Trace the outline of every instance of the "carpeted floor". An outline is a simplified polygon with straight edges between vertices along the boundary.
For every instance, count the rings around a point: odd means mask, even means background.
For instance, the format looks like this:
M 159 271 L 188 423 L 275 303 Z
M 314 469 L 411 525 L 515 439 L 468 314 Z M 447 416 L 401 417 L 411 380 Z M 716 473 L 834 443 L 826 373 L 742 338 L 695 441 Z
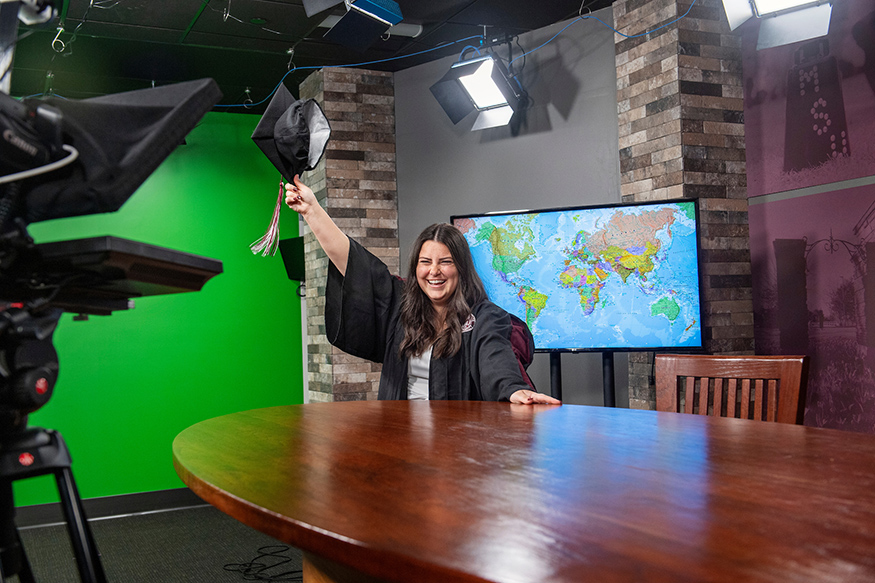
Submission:
M 197 506 L 166 511 L 98 519 L 89 522 L 101 556 L 108 583 L 217 583 L 251 581 L 301 581 L 301 553 L 236 521 L 210 506 Z M 26 552 L 38 583 L 80 583 L 65 523 L 45 526 L 30 526 L 19 529 Z M 10 577 L 8 583 L 18 583 L 17 577 Z

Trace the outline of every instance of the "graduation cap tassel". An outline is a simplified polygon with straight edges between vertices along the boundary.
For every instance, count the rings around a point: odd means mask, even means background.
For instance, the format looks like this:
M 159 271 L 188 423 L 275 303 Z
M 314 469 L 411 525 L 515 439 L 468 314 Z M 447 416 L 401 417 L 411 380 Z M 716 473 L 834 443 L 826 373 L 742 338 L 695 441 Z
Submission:
M 278 197 L 271 222 L 265 234 L 259 239 L 251 244 L 250 247 L 254 255 L 260 252 L 262 256 L 273 255 L 276 253 L 279 242 L 279 232 L 280 212 L 282 207 L 284 191 L 284 184 L 281 180 L 280 184 Z

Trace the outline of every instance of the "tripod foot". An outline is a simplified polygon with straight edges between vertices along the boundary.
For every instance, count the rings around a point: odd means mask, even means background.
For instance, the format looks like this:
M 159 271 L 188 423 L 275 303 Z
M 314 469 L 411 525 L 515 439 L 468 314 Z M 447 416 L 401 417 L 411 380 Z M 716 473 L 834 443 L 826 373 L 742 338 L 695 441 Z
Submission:
M 18 575 L 20 583 L 36 583 L 14 522 L 14 504 L 12 486 L 13 480 L 51 474 L 55 477 L 68 530 L 82 583 L 106 583 L 106 579 L 94 539 L 87 522 L 71 469 L 71 458 L 65 442 L 58 432 L 39 428 L 29 428 L 12 440 L 4 439 L 0 463 L 0 562 L 0 583 L 4 580 L 3 576 Z
M 0 476 L 0 582 L 5 582 L 5 578 L 14 575 L 18 576 L 19 583 L 36 583 L 19 534 L 14 523 L 14 506 L 11 482 Z

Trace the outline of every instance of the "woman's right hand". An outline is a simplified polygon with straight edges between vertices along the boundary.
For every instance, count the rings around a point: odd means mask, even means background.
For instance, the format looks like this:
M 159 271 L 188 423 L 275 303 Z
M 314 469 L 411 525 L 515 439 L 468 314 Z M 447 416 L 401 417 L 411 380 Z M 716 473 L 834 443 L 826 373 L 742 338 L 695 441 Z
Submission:
M 331 262 L 335 265 L 341 275 L 345 275 L 350 247 L 348 238 L 337 226 L 320 205 L 311 188 L 302 182 L 299 176 L 295 174 L 293 182 L 285 184 L 286 195 L 284 200 L 289 207 L 300 214 L 304 219 Z
M 307 185 L 300 181 L 299 175 L 295 175 L 293 181 L 285 184 L 285 188 L 286 192 L 285 199 L 286 204 L 292 209 L 302 215 L 306 215 L 314 207 L 319 205 L 313 192 Z

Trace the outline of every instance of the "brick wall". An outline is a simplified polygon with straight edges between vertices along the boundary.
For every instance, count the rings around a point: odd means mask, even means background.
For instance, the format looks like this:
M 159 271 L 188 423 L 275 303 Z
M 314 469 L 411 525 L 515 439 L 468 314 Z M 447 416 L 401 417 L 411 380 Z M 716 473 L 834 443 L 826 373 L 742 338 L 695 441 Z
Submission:
M 352 69 L 324 69 L 311 74 L 300 86 L 300 97 L 317 99 L 331 125 L 332 133 L 324 157 L 317 167 L 303 178 L 313 189 L 320 202 L 341 229 L 383 260 L 393 273 L 399 273 L 399 256 L 395 152 L 394 89 L 392 73 Z M 331 346 L 326 339 L 324 320 L 324 295 L 328 261 L 309 229 L 303 227 L 302 234 L 305 238 L 306 291 L 308 346 L 308 381 L 310 402 L 376 399 L 381 367 L 377 364 L 350 356 Z
M 699 0 L 693 5 L 687 0 L 616 0 L 613 7 L 615 29 L 631 37 L 657 28 L 690 11 L 686 17 L 655 32 L 634 39 L 615 34 L 621 187 L 624 202 L 685 198 L 699 199 L 701 225 L 701 254 L 705 347 L 709 353 L 750 353 L 754 350 L 750 259 L 748 228 L 740 38 L 729 31 L 721 0 Z M 652 372 L 652 352 L 629 355 L 630 407 L 655 408 Z

